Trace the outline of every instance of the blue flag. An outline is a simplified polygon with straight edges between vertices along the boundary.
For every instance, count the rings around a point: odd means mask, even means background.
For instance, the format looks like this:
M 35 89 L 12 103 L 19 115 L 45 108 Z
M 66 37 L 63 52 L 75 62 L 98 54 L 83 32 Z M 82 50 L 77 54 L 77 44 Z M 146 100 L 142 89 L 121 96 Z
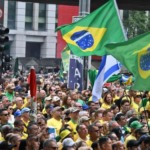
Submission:
M 99 69 L 98 74 L 95 81 L 92 92 L 92 101 L 96 101 L 100 99 L 101 98 L 103 86 L 106 82 L 112 75 L 117 74 L 120 72 L 120 67 L 118 62 L 115 58 L 110 55 L 105 56 L 107 55 L 103 56 L 102 59 L 102 63 L 101 61 Z
M 68 85 L 71 90 L 77 89 L 78 91 L 82 91 L 83 87 L 83 59 L 80 57 L 70 54 L 70 59 L 69 72 L 69 76 Z

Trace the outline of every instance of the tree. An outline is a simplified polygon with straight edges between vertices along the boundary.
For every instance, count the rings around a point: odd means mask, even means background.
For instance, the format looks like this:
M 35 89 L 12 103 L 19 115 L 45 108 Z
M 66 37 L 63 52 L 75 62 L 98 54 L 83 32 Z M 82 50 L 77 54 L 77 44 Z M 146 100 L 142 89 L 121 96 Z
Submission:
M 150 30 L 150 12 L 148 11 L 137 11 L 125 10 L 124 12 L 123 19 L 123 23 L 127 33 L 127 37 L 130 38 L 135 37 L 137 35 L 141 34 Z

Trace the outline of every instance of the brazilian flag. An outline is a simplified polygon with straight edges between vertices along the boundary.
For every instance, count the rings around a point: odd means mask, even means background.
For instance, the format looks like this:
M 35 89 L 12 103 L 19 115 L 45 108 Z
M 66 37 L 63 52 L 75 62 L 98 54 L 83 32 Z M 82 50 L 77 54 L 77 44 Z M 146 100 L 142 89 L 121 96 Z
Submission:
M 66 41 L 70 49 L 75 55 L 80 56 L 86 56 L 95 55 L 102 56 L 106 54 L 105 48 L 104 46 L 109 43 L 112 42 L 119 42 L 124 41 L 124 37 L 118 16 L 116 8 L 114 2 L 114 0 L 109 0 L 109 1 L 96 10 L 91 13 L 82 19 L 78 21 L 71 24 L 58 27 L 56 30 L 60 30 L 62 34 L 63 39 Z
M 114 44 L 110 44 L 106 45 L 107 50 L 107 54 L 111 55 L 114 57 L 131 72 L 135 78 L 134 84 L 132 88 L 135 90 L 144 90 L 149 91 L 150 89 L 150 32 L 143 34 L 125 42 L 118 43 Z

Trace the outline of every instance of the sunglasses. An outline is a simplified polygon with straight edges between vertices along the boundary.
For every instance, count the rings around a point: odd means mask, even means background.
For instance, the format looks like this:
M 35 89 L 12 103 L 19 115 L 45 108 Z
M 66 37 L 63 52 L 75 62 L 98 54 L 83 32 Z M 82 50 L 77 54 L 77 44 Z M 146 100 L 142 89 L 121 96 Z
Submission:
M 94 130 L 94 132 L 99 132 L 99 130 Z
M 98 128 L 103 128 L 103 126 L 98 126 Z
M 2 114 L 2 116 L 9 116 L 9 114 Z

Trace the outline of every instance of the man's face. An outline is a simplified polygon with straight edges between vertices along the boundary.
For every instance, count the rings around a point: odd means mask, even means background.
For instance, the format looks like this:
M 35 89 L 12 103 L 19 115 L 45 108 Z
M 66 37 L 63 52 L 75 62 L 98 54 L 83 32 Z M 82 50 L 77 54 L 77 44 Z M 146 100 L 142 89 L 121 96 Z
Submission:
M 20 107 L 23 105 L 23 99 L 21 97 L 17 97 L 16 100 L 16 105 Z
M 71 96 L 71 97 L 73 100 L 77 100 L 78 98 L 78 96 L 76 92 L 73 92 Z
M 95 110 L 95 103 L 93 102 L 91 102 L 90 106 L 90 110 Z
M 81 125 L 80 128 L 79 133 L 85 135 L 87 135 L 88 134 L 88 130 L 86 126 L 85 125 Z
M 39 135 L 40 130 L 39 132 L 40 128 L 36 125 L 32 125 L 31 129 L 30 134 L 32 134 L 36 136 L 38 133 Z
M 54 110 L 53 114 L 55 117 L 60 118 L 62 117 L 62 111 L 63 110 L 59 109 L 55 111 Z
M 109 138 L 105 144 L 104 142 L 104 147 L 108 149 L 106 150 L 112 150 L 112 142 Z
M 130 110 L 130 104 L 127 102 L 123 104 L 125 105 L 122 106 L 122 110 L 125 112 L 128 112 L 126 111 Z
M 24 117 L 29 119 L 30 115 L 29 117 L 29 111 L 27 112 L 25 112 L 21 115 Z
M 17 126 L 16 127 L 20 128 L 21 132 L 25 131 L 24 130 L 24 123 L 22 122 Z
M 126 117 L 125 116 L 121 116 L 120 120 L 121 126 L 122 126 L 126 125 L 127 121 Z
M 92 131 L 88 133 L 90 134 L 92 134 L 90 135 L 94 138 L 92 139 L 96 139 L 99 138 L 100 134 L 99 129 L 97 126 L 94 126 Z
M 71 118 L 77 120 L 79 117 L 79 111 L 75 111 L 77 112 L 73 112 L 70 114 Z
M 9 114 L 8 111 L 3 111 L 0 117 L 0 118 L 2 122 L 6 122 L 6 124 L 9 118 Z
M 58 146 L 56 142 L 54 142 L 54 141 L 50 143 L 48 147 L 44 148 L 44 150 L 58 150 Z
M 113 116 L 113 113 L 112 112 L 108 112 L 106 115 L 106 121 L 108 121 L 112 120 Z
M 7 97 L 5 97 L 2 102 L 4 106 L 8 106 L 10 103 Z

